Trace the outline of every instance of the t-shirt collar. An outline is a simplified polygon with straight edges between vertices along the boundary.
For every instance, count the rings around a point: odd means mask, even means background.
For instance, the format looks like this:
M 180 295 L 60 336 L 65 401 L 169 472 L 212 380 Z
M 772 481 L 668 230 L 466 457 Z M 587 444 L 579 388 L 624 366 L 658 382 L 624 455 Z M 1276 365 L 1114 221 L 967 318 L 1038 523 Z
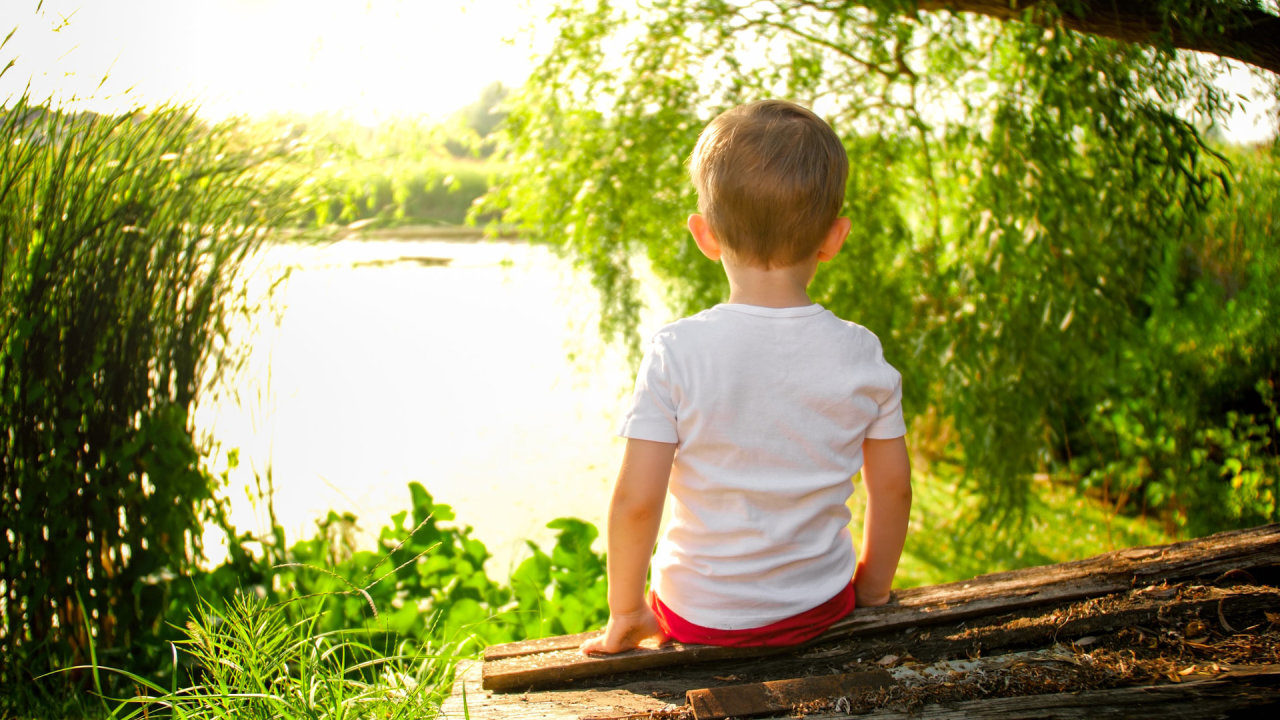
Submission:
M 784 307 L 780 308 L 741 304 L 722 303 L 715 306 L 715 309 L 762 317 L 777 318 L 787 318 L 806 317 L 818 314 L 826 310 L 823 306 L 816 303 L 804 306 Z

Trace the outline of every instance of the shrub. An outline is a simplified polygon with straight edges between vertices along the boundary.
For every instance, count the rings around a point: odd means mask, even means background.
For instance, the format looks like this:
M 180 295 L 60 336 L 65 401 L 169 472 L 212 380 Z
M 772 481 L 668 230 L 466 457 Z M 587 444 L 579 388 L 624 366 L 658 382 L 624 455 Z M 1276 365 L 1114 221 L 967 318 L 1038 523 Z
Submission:
M 1276 386 L 1280 381 L 1280 336 L 1275 319 L 1280 308 L 1280 291 L 1273 272 L 1280 264 L 1280 169 L 1275 152 L 1232 150 L 1231 194 L 1216 197 L 1189 238 L 1171 247 L 1141 307 L 1140 332 L 1131 344 L 1110 353 L 1110 367 L 1093 396 L 1078 396 L 1064 406 L 1072 413 L 1060 419 L 1060 452 L 1087 488 L 1100 494 L 1119 509 L 1132 512 L 1150 508 L 1166 511 L 1171 529 L 1195 535 L 1280 520 L 1280 416 Z

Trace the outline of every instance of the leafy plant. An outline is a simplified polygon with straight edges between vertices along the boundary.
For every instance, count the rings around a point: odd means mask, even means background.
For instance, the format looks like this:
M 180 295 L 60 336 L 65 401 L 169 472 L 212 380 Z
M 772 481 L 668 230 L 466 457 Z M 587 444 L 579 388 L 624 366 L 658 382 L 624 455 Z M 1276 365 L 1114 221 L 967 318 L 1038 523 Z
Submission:
M 1153 290 L 1143 296 L 1139 341 L 1108 354 L 1108 371 L 1098 377 L 1100 397 L 1065 396 L 1059 434 L 1062 452 L 1084 485 L 1123 512 L 1162 507 L 1173 530 L 1200 534 L 1223 528 L 1278 521 L 1276 477 L 1280 477 L 1280 424 L 1275 387 L 1280 378 L 1280 335 L 1274 322 L 1280 299 L 1271 271 L 1280 261 L 1280 218 L 1274 210 L 1280 203 L 1280 177 L 1274 152 L 1230 151 L 1233 194 L 1213 198 L 1196 234 L 1170 249 L 1165 264 L 1153 274 Z
M 607 617 L 604 558 L 591 549 L 598 532 L 592 524 L 571 517 L 554 520 L 547 526 L 558 531 L 550 554 L 529 542 L 530 557 L 522 561 L 505 584 L 490 578 L 483 566 L 490 555 L 483 542 L 473 537 L 471 526 L 456 524 L 451 506 L 438 503 L 420 483 L 409 483 L 412 510 L 396 513 L 380 531 L 376 550 L 357 550 L 349 539 L 357 521 L 353 515 L 330 512 L 312 537 L 287 545 L 278 525 L 267 539 L 241 535 L 234 544 L 240 548 L 222 567 L 193 574 L 172 597 L 169 616 L 176 625 L 192 609 L 206 604 L 221 612 L 223 600 L 250 589 L 285 607 L 286 614 L 294 623 L 310 617 L 315 633 L 359 629 L 392 645 L 404 641 L 427 643 L 446 638 L 457 653 L 467 653 L 489 644 L 584 630 Z M 261 554 L 243 551 L 249 545 L 263 548 Z
M 583 632 L 603 625 L 608 618 L 605 558 L 592 552 L 591 546 L 599 533 L 592 524 L 574 518 L 557 518 L 546 526 L 559 531 L 552 551 L 549 555 L 532 542 L 527 543 L 532 556 L 522 562 L 512 574 L 510 584 L 518 606 L 508 614 L 514 615 L 519 636 L 532 638 Z
M 377 551 L 354 551 L 335 546 L 335 529 L 354 522 L 356 518 L 330 513 L 314 538 L 292 544 L 284 562 L 273 564 L 270 582 L 273 592 L 326 599 L 331 609 L 317 620 L 316 631 L 326 632 L 349 628 L 368 628 L 398 637 L 426 641 L 435 637 L 454 637 L 460 650 L 512 638 L 511 630 L 494 618 L 509 601 L 511 593 L 487 576 L 483 566 L 490 555 L 483 543 L 471 536 L 471 527 L 453 525 L 454 514 L 450 506 L 437 504 L 423 486 L 416 482 L 409 485 L 413 503 L 412 511 L 398 512 L 380 532 Z

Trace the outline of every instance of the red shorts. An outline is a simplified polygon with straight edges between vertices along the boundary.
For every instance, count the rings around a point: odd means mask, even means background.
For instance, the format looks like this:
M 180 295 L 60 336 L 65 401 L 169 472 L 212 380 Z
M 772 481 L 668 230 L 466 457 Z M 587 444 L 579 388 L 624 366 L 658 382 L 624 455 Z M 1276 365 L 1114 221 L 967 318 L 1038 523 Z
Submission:
M 733 630 L 728 630 L 703 627 L 690 622 L 679 616 L 668 607 L 652 592 L 649 597 L 650 604 L 663 630 L 672 638 L 682 643 L 745 647 L 752 646 L 784 646 L 804 643 L 823 633 L 834 623 L 849 614 L 855 608 L 855 593 L 852 582 L 837 595 L 813 609 L 762 627 Z

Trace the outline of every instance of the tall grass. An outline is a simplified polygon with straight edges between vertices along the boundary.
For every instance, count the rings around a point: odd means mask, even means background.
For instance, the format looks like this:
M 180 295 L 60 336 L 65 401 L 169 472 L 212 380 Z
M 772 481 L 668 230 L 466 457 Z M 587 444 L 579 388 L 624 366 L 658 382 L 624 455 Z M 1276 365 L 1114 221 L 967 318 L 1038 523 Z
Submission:
M 323 632 L 316 629 L 324 611 L 318 610 L 297 618 L 286 603 L 275 603 L 252 593 L 237 593 L 219 606 L 201 603 L 184 626 L 184 639 L 175 645 L 168 685 L 127 670 L 92 667 L 95 672 L 118 675 L 133 683 L 133 697 L 110 700 L 112 717 L 128 719 L 166 714 L 175 718 L 222 718 L 275 719 L 332 717 L 433 718 L 450 689 L 453 668 L 460 653 L 456 644 L 436 641 L 423 645 L 402 639 L 393 649 L 381 646 L 369 631 L 353 628 Z
M 134 111 L 115 116 L 68 112 L 21 94 L 0 108 L 0 428 L 0 528 L 0 685 L 19 686 L 44 669 L 86 660 L 93 649 L 108 660 L 131 663 L 155 649 L 169 590 L 164 576 L 185 571 L 201 555 L 200 526 L 217 517 L 216 482 L 202 470 L 188 413 L 215 369 L 236 360 L 225 340 L 227 314 L 236 307 L 235 278 L 243 260 L 284 217 L 283 188 L 272 192 L 266 153 L 240 143 L 232 126 L 209 127 L 183 106 Z

